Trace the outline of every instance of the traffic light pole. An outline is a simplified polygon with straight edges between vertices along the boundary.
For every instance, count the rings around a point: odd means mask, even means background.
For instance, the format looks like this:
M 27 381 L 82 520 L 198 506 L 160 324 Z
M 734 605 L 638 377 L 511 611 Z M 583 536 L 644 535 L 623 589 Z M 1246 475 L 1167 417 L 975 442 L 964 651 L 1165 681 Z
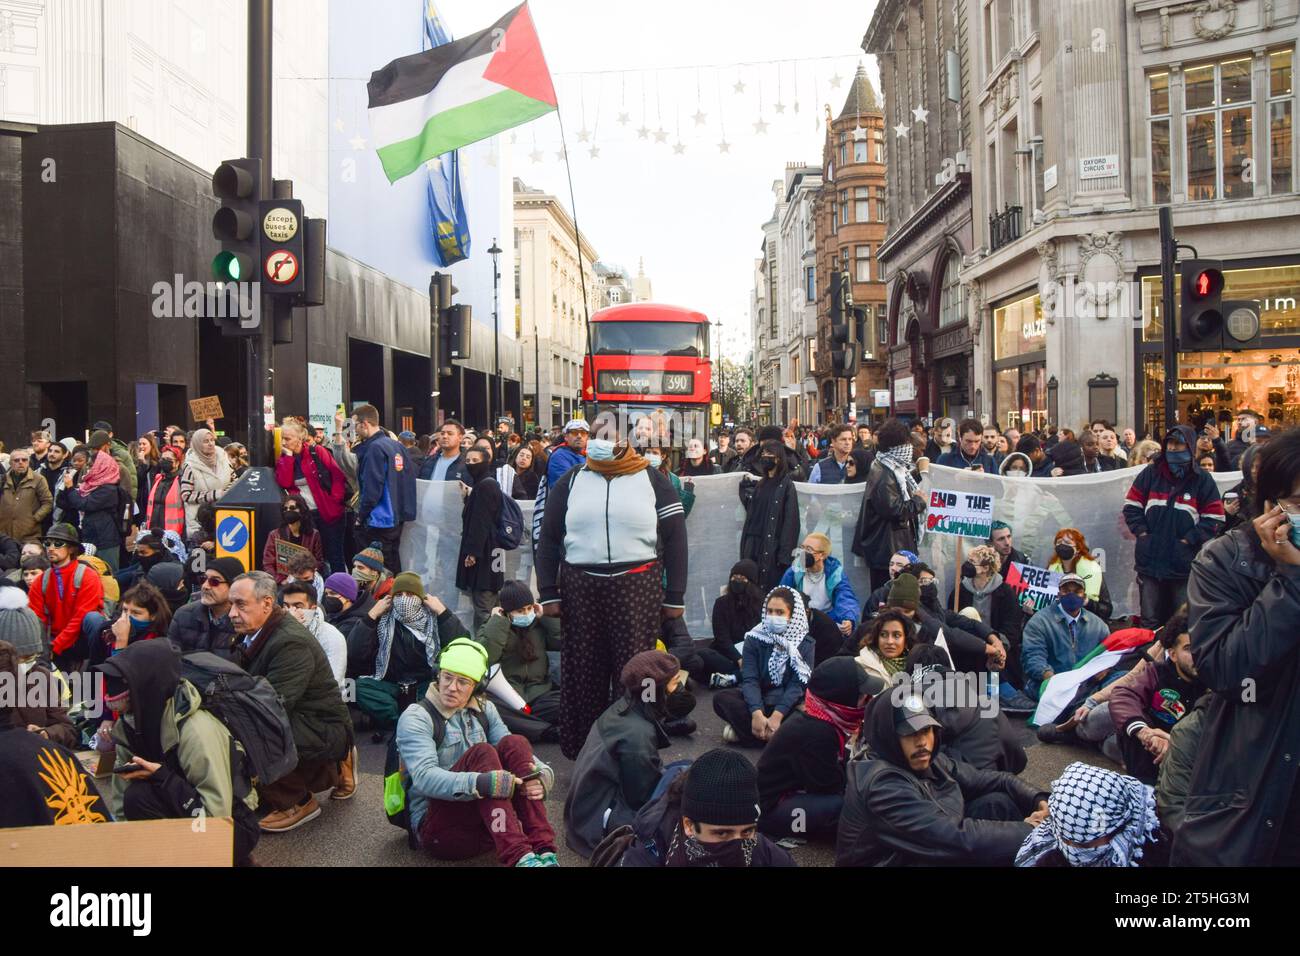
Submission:
M 1162 297 L 1161 311 L 1164 375 L 1164 432 L 1169 432 L 1178 422 L 1177 385 L 1178 372 L 1177 333 L 1178 324 L 1175 315 L 1174 282 L 1177 254 L 1177 243 L 1173 233 L 1171 209 L 1168 205 L 1159 208 L 1159 224 L 1161 259 Z
M 247 156 L 261 159 L 261 197 L 273 196 L 272 152 L 272 0 L 248 0 L 247 35 Z M 264 418 L 263 395 L 273 394 L 271 361 L 273 354 L 275 304 L 272 296 L 262 293 L 260 304 L 261 323 L 257 335 L 249 337 L 248 402 L 248 450 L 251 466 L 273 466 L 272 435 Z M 255 275 L 260 289 L 263 263 L 257 262 Z

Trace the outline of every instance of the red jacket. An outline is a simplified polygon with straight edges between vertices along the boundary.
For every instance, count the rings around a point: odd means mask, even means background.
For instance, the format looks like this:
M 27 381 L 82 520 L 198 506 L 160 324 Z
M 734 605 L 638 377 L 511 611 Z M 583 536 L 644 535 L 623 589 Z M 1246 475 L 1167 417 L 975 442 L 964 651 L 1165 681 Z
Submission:
M 318 445 L 312 446 L 314 453 L 306 445 L 298 455 L 282 454 L 276 462 L 275 471 L 278 485 L 287 491 L 293 492 L 297 490 L 295 478 L 295 461 L 300 459 L 303 476 L 312 494 L 322 524 L 333 524 L 344 517 L 344 500 L 347 493 L 347 480 L 329 450 Z M 318 460 L 323 463 L 329 476 L 330 488 L 327 493 L 323 488 L 318 471 Z
M 47 627 L 52 639 L 53 654 L 63 654 L 80 639 L 82 622 L 87 613 L 102 611 L 104 600 L 103 586 L 100 577 L 94 569 L 73 560 L 62 569 L 51 568 L 44 592 L 37 586 L 29 590 L 29 607 Z M 74 587 L 74 576 L 78 567 L 83 569 L 81 587 Z M 63 597 L 59 598 L 59 581 L 62 581 Z

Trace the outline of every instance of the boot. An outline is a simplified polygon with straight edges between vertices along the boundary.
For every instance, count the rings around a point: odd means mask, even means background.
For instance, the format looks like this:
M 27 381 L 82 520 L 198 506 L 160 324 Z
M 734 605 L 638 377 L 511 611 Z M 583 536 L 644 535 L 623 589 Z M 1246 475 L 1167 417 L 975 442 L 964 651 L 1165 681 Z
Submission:
M 331 799 L 338 800 L 350 799 L 356 793 L 356 773 L 357 751 L 355 745 L 349 752 L 345 760 L 340 763 L 339 774 L 339 782 L 331 792 Z

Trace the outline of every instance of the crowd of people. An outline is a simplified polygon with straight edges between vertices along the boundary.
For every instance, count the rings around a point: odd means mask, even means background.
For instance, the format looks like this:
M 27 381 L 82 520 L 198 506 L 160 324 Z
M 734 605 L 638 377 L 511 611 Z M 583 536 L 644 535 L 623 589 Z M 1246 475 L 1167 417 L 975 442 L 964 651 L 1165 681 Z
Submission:
M 833 844 L 837 864 L 1121 865 L 1291 863 L 1300 857 L 1300 790 L 1274 754 L 1292 751 L 1290 714 L 1300 620 L 1300 429 L 1273 435 L 1246 409 L 1228 443 L 1213 424 L 1173 427 L 1156 443 L 1108 423 L 1005 432 L 976 420 L 740 428 L 678 443 L 640 423 L 625 436 L 604 419 L 519 435 L 508 418 L 477 432 L 450 418 L 431 436 L 388 432 L 374 406 L 362 405 L 328 429 L 285 418 L 273 476 L 282 493 L 280 516 L 253 568 L 216 554 L 215 506 L 249 467 L 247 449 L 207 427 L 168 427 L 126 445 L 100 420 L 83 443 L 37 431 L 5 460 L 0 508 L 0 680 L 65 689 L 46 699 L 0 699 L 0 826 L 218 816 L 235 821 L 234 861 L 248 864 L 261 838 L 306 826 L 358 790 L 358 739 L 387 744 L 382 809 L 417 852 L 452 861 L 492 852 L 503 866 L 557 867 L 560 840 L 548 803 L 557 773 L 533 748 L 553 744 L 570 766 L 562 833 L 568 849 L 600 866 L 791 866 L 790 846 L 809 839 Z M 1039 564 L 1058 574 L 1055 599 L 1040 607 L 1008 583 L 1011 562 L 1031 563 L 1004 521 L 967 548 L 948 595 L 920 556 L 931 464 L 1030 480 L 1134 469 L 1122 517 L 1133 537 L 1140 613 L 1117 619 L 1103 565 L 1082 528 L 1060 528 Z M 735 472 L 744 522 L 729 575 L 715 583 L 711 634 L 690 634 L 683 618 L 695 480 Z M 416 521 L 416 480 L 454 483 L 463 501 L 453 583 L 473 613 L 464 621 L 398 555 L 404 525 Z M 863 485 L 856 523 L 842 545 L 801 527 L 798 483 Z M 1095 751 L 1043 790 L 1021 779 L 1028 758 L 1014 714 L 1036 714 L 1038 740 Z M 700 733 L 692 714 L 706 689 L 723 728 L 716 747 L 693 761 L 663 762 L 670 739 Z M 56 760 L 87 796 L 77 821 L 42 796 L 40 767 Z M 1046 715 L 1053 679 L 1116 647 L 1116 659 Z M 71 674 L 102 677 L 102 709 L 69 693 Z M 516 549 L 537 581 L 507 579 L 500 554 Z M 257 712 L 281 734 L 251 734 L 237 715 Z M 1211 472 L 1241 469 L 1241 483 L 1221 497 Z M 848 565 L 865 569 L 870 593 L 855 593 Z M 210 697 L 213 672 L 239 701 Z M 527 528 L 518 502 L 533 503 Z

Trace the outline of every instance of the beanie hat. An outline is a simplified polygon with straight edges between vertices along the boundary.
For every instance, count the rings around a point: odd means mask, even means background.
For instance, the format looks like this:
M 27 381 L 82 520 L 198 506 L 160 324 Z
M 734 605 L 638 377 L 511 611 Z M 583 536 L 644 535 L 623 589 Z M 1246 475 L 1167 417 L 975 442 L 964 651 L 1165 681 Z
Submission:
M 759 572 L 756 562 L 750 559 L 743 559 L 734 564 L 728 577 L 740 575 L 744 577 L 752 583 L 757 584 L 759 580 Z
M 227 584 L 231 583 L 236 578 L 245 572 L 244 566 L 239 559 L 232 557 L 220 557 L 207 560 L 206 568 L 217 572 L 224 578 Z
M 439 659 L 439 668 L 467 677 L 477 683 L 481 682 L 488 669 L 488 654 L 483 646 L 468 638 L 458 638 L 446 646 Z
M 499 593 L 498 603 L 503 612 L 508 612 L 532 606 L 535 602 L 531 589 L 523 582 L 512 580 L 504 583 Z
M 27 595 L 20 586 L 7 582 L 0 589 L 0 640 L 14 645 L 19 659 L 41 654 L 45 651 L 44 627 L 40 619 L 29 608 Z
M 682 815 L 697 823 L 719 826 L 748 826 L 756 823 L 759 816 L 759 798 L 757 773 L 754 767 L 743 755 L 730 750 L 714 749 L 701 756 L 689 768 L 683 790 L 681 806 Z
M 765 441 L 772 440 L 780 442 L 784 440 L 781 428 L 775 425 L 764 426 L 759 432 L 756 441 L 760 444 Z
M 899 607 L 914 610 L 918 608 L 920 595 L 918 578 L 908 573 L 902 572 L 894 579 L 889 590 L 886 605 L 890 607 Z
M 165 595 L 171 591 L 176 591 L 183 578 L 185 570 L 181 564 L 171 561 L 166 561 L 156 565 L 149 570 L 146 575 L 147 580 L 156 587 Z
M 358 552 L 353 559 L 354 564 L 359 563 L 379 573 L 384 572 L 384 559 L 381 542 L 370 542 L 368 547 Z
M 392 588 L 392 594 L 407 593 L 418 596 L 422 601 L 425 597 L 425 590 L 422 582 L 418 574 L 412 571 L 407 571 L 397 575 L 394 580 Z
M 909 564 L 915 564 L 920 561 L 919 556 L 913 551 L 899 549 L 895 554 L 900 554 L 908 560 Z
M 324 589 L 332 591 L 351 602 L 355 602 L 358 594 L 358 587 L 355 579 L 348 574 L 341 572 L 337 572 L 330 575 L 324 582 Z
M 667 684 L 681 669 L 679 660 L 671 654 L 657 650 L 647 650 L 634 655 L 623 668 L 620 675 L 620 681 L 627 694 L 639 695 L 645 686 L 644 682 L 649 679 L 657 687 Z

